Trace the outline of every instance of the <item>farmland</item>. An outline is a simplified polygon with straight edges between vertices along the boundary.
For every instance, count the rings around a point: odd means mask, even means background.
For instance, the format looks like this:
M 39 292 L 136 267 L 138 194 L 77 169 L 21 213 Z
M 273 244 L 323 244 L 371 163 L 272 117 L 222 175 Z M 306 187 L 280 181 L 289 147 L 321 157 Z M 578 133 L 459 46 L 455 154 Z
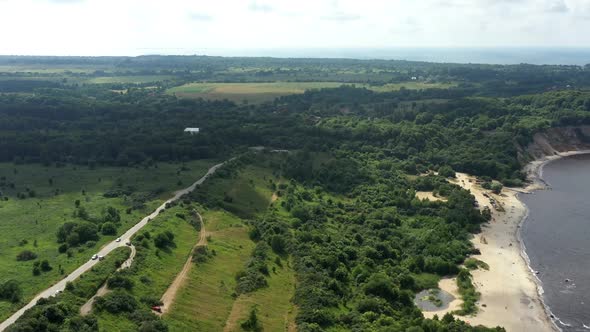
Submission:
M 278 97 L 293 94 L 300 94 L 311 89 L 335 88 L 345 84 L 354 85 L 360 88 L 367 88 L 374 91 L 381 92 L 385 92 L 396 91 L 402 88 L 411 89 L 446 88 L 455 86 L 454 84 L 446 83 L 428 83 L 411 81 L 403 83 L 394 83 L 377 86 L 371 86 L 366 84 L 333 82 L 282 82 L 260 83 L 191 83 L 169 89 L 167 92 L 183 98 L 200 98 L 216 100 L 226 99 L 237 102 L 242 102 L 244 101 L 254 103 L 270 101 Z

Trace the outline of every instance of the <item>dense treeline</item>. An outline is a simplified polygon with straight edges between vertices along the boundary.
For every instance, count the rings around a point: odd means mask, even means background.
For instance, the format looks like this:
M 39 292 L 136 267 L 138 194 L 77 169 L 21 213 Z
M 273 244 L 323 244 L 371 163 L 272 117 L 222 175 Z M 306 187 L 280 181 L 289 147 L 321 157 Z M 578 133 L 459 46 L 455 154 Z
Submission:
M 76 91 L 49 90 L 35 96 L 0 95 L 0 161 L 56 163 L 69 162 L 87 165 L 134 165 L 156 161 L 183 160 L 227 156 L 233 151 L 251 146 L 265 146 L 299 150 L 328 151 L 343 149 L 342 153 L 381 159 L 383 167 L 400 166 L 404 171 L 415 174 L 449 164 L 453 169 L 500 179 L 512 185 L 518 185 L 522 179 L 516 157 L 516 144 L 526 145 L 535 132 L 554 126 L 590 124 L 590 93 L 575 91 L 565 91 L 503 99 L 462 96 L 458 91 L 435 90 L 380 93 L 348 86 L 335 89 L 325 89 L 278 99 L 272 104 L 240 106 L 225 101 L 182 100 L 166 95 L 151 95 L 140 89 L 123 95 L 111 94 L 99 99 L 90 98 Z M 184 135 L 183 128 L 197 125 L 203 129 L 199 135 Z
M 312 167 L 311 178 L 299 177 L 276 187 L 281 198 L 279 205 L 251 220 L 250 238 L 258 243 L 244 270 L 236 275 L 238 294 L 250 292 L 267 286 L 269 249 L 282 257 L 293 257 L 298 282 L 294 300 L 298 307 L 297 324 L 300 331 L 346 330 L 377 331 L 489 331 L 483 327 L 472 327 L 450 315 L 427 321 L 413 303 L 414 294 L 422 290 L 435 287 L 440 277 L 459 274 L 468 280 L 469 272 L 458 269 L 466 257 L 475 252 L 469 240 L 470 234 L 479 230 L 481 224 L 489 220 L 489 216 L 474 208 L 475 200 L 471 194 L 448 182 L 446 178 L 433 175 L 411 179 L 401 170 L 381 169 L 374 163 L 362 164 L 330 155 L 309 152 L 305 154 L 286 156 L 267 154 L 246 155 L 231 163 L 225 171 L 211 178 L 208 186 L 216 187 L 216 182 L 229 178 L 238 178 L 242 170 L 253 165 L 266 168 L 268 173 L 281 174 L 289 179 L 294 161 L 309 161 L 314 164 L 330 165 L 317 174 Z M 337 176 L 347 173 L 352 168 L 358 168 L 354 174 L 363 174 L 363 182 L 346 181 L 346 175 L 329 181 L 344 182 L 345 187 L 331 187 L 329 182 L 322 182 L 321 174 L 330 170 Z M 415 193 L 417 189 L 437 191 L 447 197 L 447 203 L 416 200 Z M 208 197 L 196 192 L 190 197 L 212 208 L 225 208 L 221 198 L 209 192 Z M 473 304 L 477 299 L 473 296 L 474 302 L 468 308 L 475 311 Z

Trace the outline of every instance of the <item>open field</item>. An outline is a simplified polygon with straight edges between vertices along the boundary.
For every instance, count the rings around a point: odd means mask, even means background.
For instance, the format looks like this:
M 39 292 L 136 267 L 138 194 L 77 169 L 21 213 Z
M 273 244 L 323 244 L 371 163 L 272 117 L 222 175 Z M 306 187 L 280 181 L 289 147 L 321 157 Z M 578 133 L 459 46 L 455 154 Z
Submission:
M 339 87 L 347 83 L 333 82 L 274 82 L 270 83 L 191 83 L 169 89 L 168 93 L 175 94 L 180 97 L 187 98 L 222 99 L 226 99 L 238 102 L 246 101 L 255 103 L 260 102 L 269 101 L 281 96 L 292 94 L 300 94 L 311 89 L 334 88 Z M 359 84 L 349 83 L 359 87 L 365 87 L 374 91 L 381 92 L 397 91 L 403 87 L 409 89 L 448 88 L 455 84 L 412 82 L 386 84 L 381 86 L 370 86 L 366 84 Z
M 240 322 L 246 320 L 252 308 L 256 308 L 258 316 L 263 326 L 265 331 L 286 331 L 295 326 L 294 322 L 294 318 L 296 310 L 294 305 L 291 301 L 291 297 L 295 290 L 295 276 L 294 271 L 289 261 L 282 261 L 280 266 L 275 263 L 271 263 L 271 275 L 268 279 L 268 287 L 249 294 L 244 294 L 239 296 L 234 303 L 231 314 L 228 318 L 224 331 L 228 332 L 241 331 L 240 326 Z M 277 256 L 273 255 L 272 260 L 274 261 Z
M 85 211 L 88 220 L 102 220 L 109 206 L 119 211 L 120 221 L 116 223 L 117 229 L 116 234 L 122 233 L 144 216 L 146 212 L 158 205 L 174 191 L 199 178 L 214 161 L 204 161 L 186 163 L 184 168 L 179 164 L 160 163 L 157 168 L 120 168 L 114 167 L 91 169 L 79 166 L 67 165 L 59 168 L 36 165 L 28 165 L 0 164 L 0 190 L 4 198 L 0 204 L 0 280 L 18 280 L 23 292 L 21 302 L 26 302 L 41 290 L 55 282 L 84 262 L 104 244 L 114 239 L 118 235 L 101 235 L 98 241 L 70 248 L 67 253 L 59 253 L 56 234 L 59 227 L 66 222 L 81 221 L 80 212 Z M 34 261 L 47 260 L 52 269 L 37 276 L 32 274 Z M 6 317 L 20 306 L 20 303 L 13 304 L 0 300 L 0 319 Z M 25 261 L 17 261 L 15 256 L 27 249 L 37 255 L 36 259 Z M 126 189 L 128 195 L 110 198 L 104 197 L 105 191 Z M 135 210 L 129 208 L 136 204 Z M 79 207 L 75 207 L 78 200 Z
M 244 264 L 250 256 L 254 243 L 248 238 L 248 231 L 240 219 L 225 212 L 217 211 L 206 211 L 203 215 L 207 229 L 212 234 L 208 246 L 211 252 L 215 251 L 215 256 L 205 263 L 199 263 L 192 269 L 184 286 L 179 291 L 175 302 L 164 317 L 169 326 L 171 331 L 222 331 L 234 303 L 234 299 L 232 295 L 235 291 L 236 282 L 235 277 L 236 273 L 242 269 Z
M 137 249 L 137 256 L 130 269 L 120 274 L 132 280 L 134 285 L 131 293 L 140 303 L 141 299 L 150 298 L 159 299 L 174 279 L 177 273 L 181 270 L 183 265 L 199 237 L 198 231 L 186 221 L 178 217 L 177 214 L 184 214 L 189 219 L 190 213 L 184 208 L 178 206 L 167 210 L 161 215 L 149 223 L 133 240 Z M 119 325 L 127 319 L 119 315 L 113 316 L 103 311 L 98 314 L 101 331 L 127 331 L 126 326 L 134 323 L 129 321 L 122 325 Z M 156 248 L 153 240 L 157 235 L 168 231 L 174 234 L 174 245 L 164 249 Z M 150 239 L 140 241 L 139 238 L 144 238 L 146 233 L 150 233 Z M 145 310 L 149 310 L 149 305 L 141 303 Z
M 172 76 L 159 75 L 140 75 L 136 76 L 105 76 L 86 79 L 81 80 L 82 83 L 95 84 L 122 83 L 129 83 L 138 84 L 155 82 L 169 80 L 175 77 Z

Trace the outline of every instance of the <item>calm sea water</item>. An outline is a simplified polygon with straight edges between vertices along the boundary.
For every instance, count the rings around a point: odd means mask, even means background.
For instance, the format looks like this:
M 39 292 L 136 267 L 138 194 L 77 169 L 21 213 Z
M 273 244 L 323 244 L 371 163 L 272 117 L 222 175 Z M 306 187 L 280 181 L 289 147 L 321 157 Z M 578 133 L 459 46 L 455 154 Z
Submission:
M 430 62 L 463 63 L 506 64 L 518 64 L 522 63 L 535 64 L 585 65 L 590 63 L 590 47 L 570 48 L 510 47 L 468 48 L 464 47 L 444 48 L 425 47 L 417 48 L 408 47 L 404 48 L 382 48 L 378 49 L 362 48 L 320 49 L 292 49 L 288 48 L 274 49 L 213 49 L 169 50 L 155 49 L 142 51 L 166 54 L 200 54 L 230 56 L 256 56 L 289 57 L 335 58 L 376 59 L 422 61 Z
M 557 325 L 565 331 L 590 331 L 590 155 L 584 155 L 559 160 L 546 165 L 543 172 L 543 178 L 550 184 L 551 190 L 538 191 L 531 195 L 520 195 L 522 199 L 529 209 L 529 216 L 523 225 L 521 233 L 533 269 L 539 272 L 538 276 L 542 283 L 545 301 L 558 320 Z

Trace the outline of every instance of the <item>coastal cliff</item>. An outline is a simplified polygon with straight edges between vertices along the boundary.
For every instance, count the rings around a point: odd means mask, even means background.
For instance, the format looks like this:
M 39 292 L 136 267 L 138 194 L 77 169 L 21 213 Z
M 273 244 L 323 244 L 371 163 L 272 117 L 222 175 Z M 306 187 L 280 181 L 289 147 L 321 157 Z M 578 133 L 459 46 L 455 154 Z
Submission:
M 542 132 L 536 133 L 533 137 L 533 141 L 525 147 L 521 146 L 517 147 L 518 151 L 518 159 L 522 164 L 526 164 L 534 160 L 544 159 L 546 157 L 557 155 L 564 152 L 586 150 L 590 149 L 590 126 L 572 126 L 568 127 L 560 127 L 550 128 Z

